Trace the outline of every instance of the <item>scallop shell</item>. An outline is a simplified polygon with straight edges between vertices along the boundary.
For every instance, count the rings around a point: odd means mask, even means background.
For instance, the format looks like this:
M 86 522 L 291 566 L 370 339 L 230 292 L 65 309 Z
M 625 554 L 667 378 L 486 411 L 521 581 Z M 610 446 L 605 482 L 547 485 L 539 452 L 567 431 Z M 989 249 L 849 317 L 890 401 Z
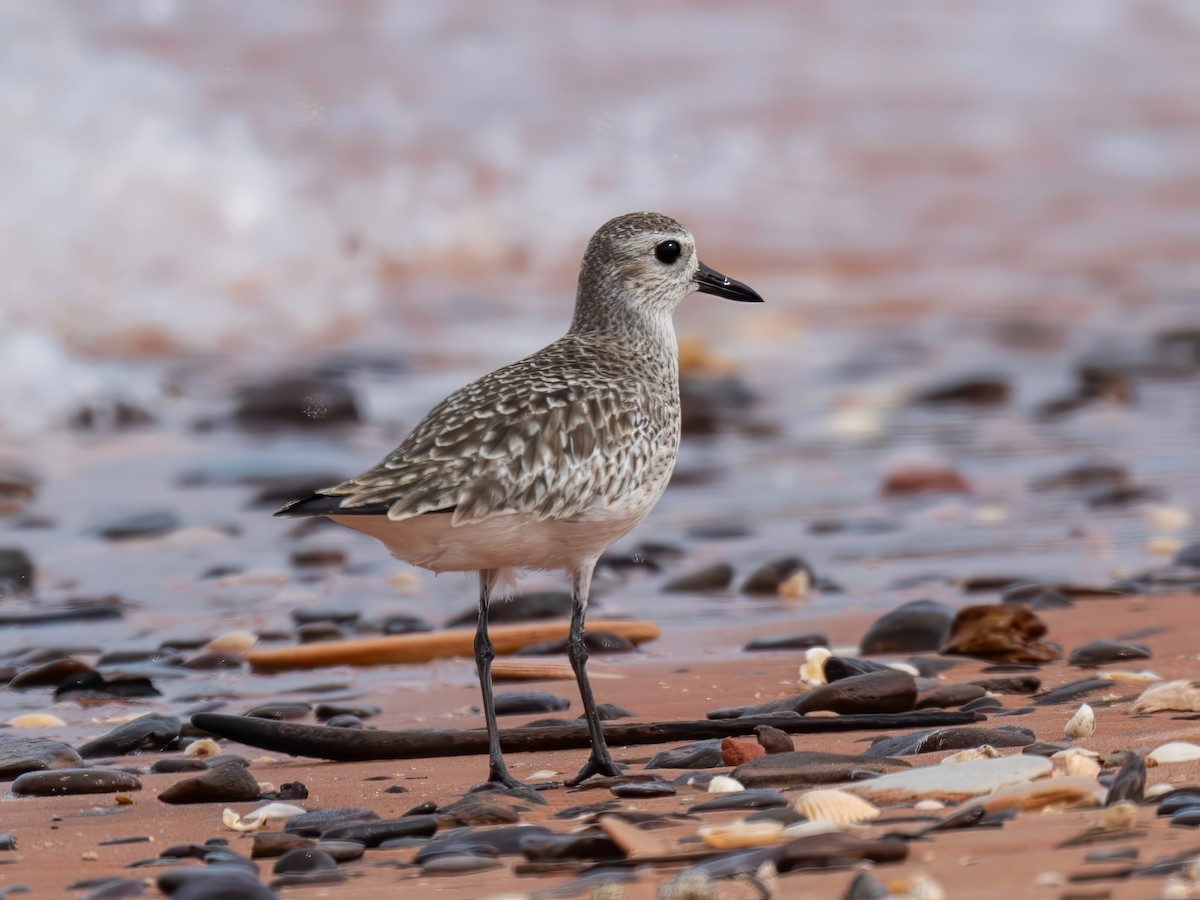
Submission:
M 766 821 L 750 823 L 738 821 L 727 824 L 702 827 L 698 830 L 698 834 L 705 844 L 715 849 L 724 850 L 767 846 L 777 842 L 783 830 L 783 823 Z
M 1071 775 L 1095 778 L 1100 774 L 1101 766 L 1096 752 L 1080 748 L 1071 748 L 1053 754 L 1050 758 L 1054 766 L 1055 775 Z
M 1180 741 L 1171 741 L 1156 748 L 1148 754 L 1147 761 L 1152 760 L 1158 764 L 1192 761 L 1200 758 L 1200 746 L 1193 743 Z
M 1094 735 L 1096 728 L 1095 714 L 1090 706 L 1084 703 L 1066 724 L 1064 731 L 1064 736 L 1072 740 Z
M 712 778 L 708 785 L 707 793 L 729 793 L 742 791 L 746 788 L 738 781 L 730 776 L 719 775 Z
M 794 802 L 794 809 L 811 821 L 832 822 L 850 824 L 874 820 L 881 812 L 876 806 L 860 797 L 843 791 L 832 789 L 822 789 L 805 792 Z
M 1184 681 L 1180 680 L 1154 685 L 1146 690 L 1134 701 L 1133 712 L 1182 711 L 1192 712 L 1200 711 L 1200 681 Z
M 813 686 L 823 685 L 827 683 L 824 672 L 825 662 L 833 655 L 828 647 L 813 647 L 806 651 L 805 660 L 800 669 L 800 681 Z

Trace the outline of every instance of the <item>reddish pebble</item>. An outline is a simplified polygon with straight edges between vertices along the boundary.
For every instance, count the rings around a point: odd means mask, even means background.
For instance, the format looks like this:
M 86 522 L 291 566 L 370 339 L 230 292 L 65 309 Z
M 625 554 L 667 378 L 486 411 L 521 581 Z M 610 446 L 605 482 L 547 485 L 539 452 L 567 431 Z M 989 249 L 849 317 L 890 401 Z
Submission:
M 959 473 L 952 469 L 936 467 L 917 467 L 896 470 L 888 474 L 882 486 L 882 493 L 886 496 L 911 494 L 924 492 L 971 493 L 972 489 L 968 481 Z
M 721 741 L 721 754 L 723 764 L 727 766 L 737 766 L 765 755 L 766 751 L 755 741 L 727 737 Z

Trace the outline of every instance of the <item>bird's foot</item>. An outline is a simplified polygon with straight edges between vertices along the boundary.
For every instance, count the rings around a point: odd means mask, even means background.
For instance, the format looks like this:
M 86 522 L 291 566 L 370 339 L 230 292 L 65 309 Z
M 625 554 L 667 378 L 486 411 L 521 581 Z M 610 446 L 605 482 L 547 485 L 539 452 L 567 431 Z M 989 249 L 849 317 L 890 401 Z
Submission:
M 578 785 L 592 776 L 616 777 L 622 774 L 625 767 L 616 763 L 608 752 L 598 755 L 594 751 L 586 763 L 572 779 L 565 783 L 570 786 Z
M 543 805 L 547 804 L 545 799 L 540 796 L 539 791 L 540 786 L 529 785 L 519 781 L 506 771 L 491 771 L 489 775 L 488 780 L 478 784 L 469 789 L 468 793 L 498 792 L 509 796 L 522 798 Z

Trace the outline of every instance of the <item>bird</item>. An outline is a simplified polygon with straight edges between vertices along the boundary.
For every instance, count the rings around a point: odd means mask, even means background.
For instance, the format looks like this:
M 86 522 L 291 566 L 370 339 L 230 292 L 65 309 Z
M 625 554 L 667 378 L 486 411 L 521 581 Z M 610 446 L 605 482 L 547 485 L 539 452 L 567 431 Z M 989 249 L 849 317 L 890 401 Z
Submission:
M 434 572 L 478 572 L 478 615 L 474 649 L 489 747 L 489 776 L 480 788 L 524 789 L 508 770 L 501 750 L 491 679 L 494 650 L 488 634 L 488 610 L 499 586 L 511 584 L 516 572 L 527 569 L 566 573 L 573 602 L 567 649 L 583 705 L 591 746 L 588 760 L 569 783 L 621 773 L 606 744 L 586 669 L 585 620 L 593 571 L 602 552 L 641 522 L 663 494 L 674 468 L 680 441 L 679 351 L 671 314 L 694 291 L 735 301 L 763 302 L 756 291 L 699 261 L 692 232 L 666 214 L 637 212 L 614 217 L 594 232 L 582 257 L 572 320 L 564 335 L 536 352 L 468 383 L 432 408 L 381 462 L 355 477 L 284 505 L 275 515 L 290 517 L 321 516 L 380 540 L 396 558 Z

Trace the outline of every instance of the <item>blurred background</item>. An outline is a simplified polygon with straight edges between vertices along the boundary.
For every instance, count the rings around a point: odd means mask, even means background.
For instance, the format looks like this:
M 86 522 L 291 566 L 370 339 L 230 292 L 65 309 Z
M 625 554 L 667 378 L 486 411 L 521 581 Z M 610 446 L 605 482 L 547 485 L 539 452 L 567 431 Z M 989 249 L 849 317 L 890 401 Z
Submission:
M 1195 533 L 1200 390 L 1200 6 L 1191 0 L 630 2 L 393 3 L 382 0 L 109 0 L 86 2 L 0 4 L 0 541 L 27 556 L 39 597 L 114 592 L 143 608 L 141 627 L 218 614 L 261 627 L 300 603 L 336 602 L 370 609 L 431 595 L 471 599 L 461 580 L 381 582 L 395 567 L 374 544 L 343 531 L 296 532 L 265 514 L 293 493 L 349 475 L 376 461 L 447 391 L 558 336 L 569 319 L 578 261 L 590 233 L 610 216 L 643 208 L 675 215 L 692 229 L 707 263 L 759 289 L 768 303 L 752 310 L 696 295 L 680 311 L 689 423 L 677 481 L 647 527 L 680 551 L 616 593 L 626 608 L 695 614 L 694 595 L 673 607 L 660 582 L 692 567 L 732 565 L 697 622 L 739 609 L 792 619 L 815 607 L 887 606 L 928 593 L 951 602 L 1025 576 L 1104 586 L 1168 564 Z M 744 574 L 772 558 L 803 557 L 825 590 L 801 593 L 808 607 L 730 598 Z M 295 563 L 305 547 L 330 551 L 332 570 Z

